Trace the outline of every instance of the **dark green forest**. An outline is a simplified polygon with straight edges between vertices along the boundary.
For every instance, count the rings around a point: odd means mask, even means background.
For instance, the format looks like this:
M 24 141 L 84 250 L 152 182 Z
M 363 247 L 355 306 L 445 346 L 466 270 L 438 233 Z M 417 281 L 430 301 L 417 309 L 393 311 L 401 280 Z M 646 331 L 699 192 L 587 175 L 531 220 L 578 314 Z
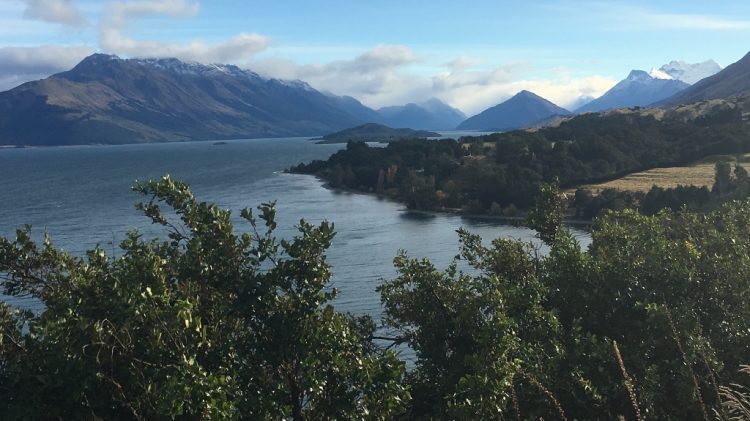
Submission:
M 628 210 L 606 214 L 592 227 L 592 245 L 585 251 L 561 223 L 564 200 L 557 185 L 545 184 L 535 193 L 527 222 L 547 245 L 543 254 L 535 244 L 509 239 L 484 239 L 460 230 L 456 261 L 444 269 L 403 252 L 393 259 L 398 275 L 378 286 L 385 312 L 381 326 L 372 319 L 338 312 L 331 303 L 337 292 L 328 285 L 332 270 L 325 257 L 335 233 L 332 222 L 314 226 L 301 221 L 295 238 L 277 239 L 274 204 L 240 212 L 246 226 L 234 227 L 230 212 L 196 199 L 186 185 L 167 177 L 134 186 L 145 200 L 137 207 L 164 230 L 163 240 L 150 240 L 133 231 L 121 244 L 116 257 L 99 248 L 77 258 L 57 249 L 49 238 L 35 244 L 27 226 L 13 238 L 0 238 L 0 280 L 5 295 L 38 299 L 44 308 L 35 313 L 0 304 L 0 413 L 3 419 L 147 420 L 160 419 L 346 420 L 613 419 L 749 419 L 750 335 L 750 201 L 733 201 L 705 213 L 663 210 L 651 216 Z M 416 358 L 409 367 L 398 358 L 397 347 L 410 346 Z M 435 143 L 450 152 L 457 144 Z
M 365 144 L 351 144 L 325 161 L 316 161 L 291 168 L 291 172 L 317 175 L 334 187 L 383 194 L 404 202 L 410 209 L 431 210 L 457 210 L 478 214 L 513 215 L 519 210 L 528 210 L 533 203 L 534 194 L 541 184 L 557 180 L 563 189 L 615 179 L 627 174 L 657 167 L 688 165 L 707 156 L 739 154 L 750 151 L 750 128 L 743 113 L 742 102 L 708 107 L 693 115 L 674 111 L 658 118 L 647 111 L 618 112 L 606 114 L 582 114 L 556 126 L 533 131 L 521 130 L 478 137 L 465 137 L 458 140 L 414 140 L 390 143 L 386 148 L 369 147 Z M 579 211 L 579 216 L 585 213 L 589 217 L 600 212 L 596 211 Z

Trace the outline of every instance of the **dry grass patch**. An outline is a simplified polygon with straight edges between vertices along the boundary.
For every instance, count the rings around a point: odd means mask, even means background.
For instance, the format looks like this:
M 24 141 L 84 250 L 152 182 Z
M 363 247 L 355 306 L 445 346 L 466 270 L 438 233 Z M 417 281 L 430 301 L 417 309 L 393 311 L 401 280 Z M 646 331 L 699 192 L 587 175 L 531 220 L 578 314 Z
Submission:
M 682 185 L 706 186 L 710 189 L 714 182 L 715 162 L 704 162 L 692 166 L 680 167 L 656 168 L 628 175 L 619 179 L 607 182 L 580 186 L 580 188 L 590 190 L 593 194 L 598 194 L 605 189 L 612 188 L 623 191 L 640 192 L 648 192 L 655 185 L 664 188 L 672 188 Z M 574 192 L 576 188 L 569 191 Z

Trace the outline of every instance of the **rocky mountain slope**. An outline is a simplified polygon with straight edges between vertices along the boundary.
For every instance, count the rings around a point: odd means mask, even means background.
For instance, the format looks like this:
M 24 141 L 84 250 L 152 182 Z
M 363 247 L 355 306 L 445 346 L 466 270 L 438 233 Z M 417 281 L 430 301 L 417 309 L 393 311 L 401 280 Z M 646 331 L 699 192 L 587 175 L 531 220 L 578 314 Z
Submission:
M 0 93 L 0 144 L 14 145 L 112 144 L 163 141 L 318 135 L 358 125 L 377 117 L 376 113 L 352 98 L 325 95 L 301 81 L 286 81 L 264 78 L 255 73 L 229 65 L 208 65 L 184 62 L 174 59 L 122 59 L 115 56 L 96 54 L 85 59 L 71 70 Z

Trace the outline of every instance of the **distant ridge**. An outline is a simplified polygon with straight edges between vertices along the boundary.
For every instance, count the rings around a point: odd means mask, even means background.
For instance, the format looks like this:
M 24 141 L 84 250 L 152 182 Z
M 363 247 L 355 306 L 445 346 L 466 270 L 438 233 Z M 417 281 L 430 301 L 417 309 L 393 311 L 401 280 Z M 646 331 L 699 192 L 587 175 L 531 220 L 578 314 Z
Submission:
M 683 61 L 675 60 L 660 67 L 659 70 L 669 75 L 673 78 L 692 85 L 705 78 L 713 75 L 722 70 L 721 66 L 713 60 L 709 60 L 699 63 L 687 63 Z
M 689 87 L 687 83 L 673 79 L 669 75 L 659 71 L 646 72 L 641 70 L 632 70 L 628 76 L 613 87 L 600 97 L 589 102 L 575 110 L 578 113 L 595 112 L 619 108 L 627 108 L 637 106 L 646 106 L 669 97 Z
M 325 95 L 301 81 L 287 81 L 264 78 L 255 73 L 230 65 L 189 63 L 174 59 L 122 59 L 116 56 L 95 54 L 86 58 L 71 70 L 0 93 L 0 144 L 20 145 L 110 144 L 215 139 L 319 135 L 364 123 L 379 115 L 353 98 Z
M 726 99 L 750 93 L 750 52 L 743 57 L 743 58 L 712 76 L 703 79 L 681 92 L 654 105 L 668 107 L 705 100 L 716 99 Z
M 552 117 L 570 115 L 570 111 L 560 107 L 549 101 L 531 92 L 523 90 L 508 100 L 485 110 L 461 123 L 456 129 L 460 130 L 503 131 L 529 127 L 540 121 L 549 119 Z
M 451 130 L 466 119 L 466 116 L 459 110 L 448 105 L 436 98 L 433 98 L 421 104 L 411 103 L 401 106 L 392 106 L 380 108 L 378 111 L 381 117 L 383 123 L 391 127 L 407 127 L 415 129 L 428 130 Z

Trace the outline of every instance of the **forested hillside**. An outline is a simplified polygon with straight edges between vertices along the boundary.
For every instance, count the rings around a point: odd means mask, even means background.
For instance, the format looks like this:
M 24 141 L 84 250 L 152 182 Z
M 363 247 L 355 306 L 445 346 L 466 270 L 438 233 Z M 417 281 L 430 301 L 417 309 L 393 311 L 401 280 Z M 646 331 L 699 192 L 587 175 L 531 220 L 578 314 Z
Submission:
M 361 144 L 351 144 L 328 159 L 296 166 L 290 171 L 317 175 L 328 181 L 332 186 L 385 194 L 403 201 L 412 209 L 463 209 L 474 213 L 501 212 L 528 208 L 540 183 L 558 180 L 562 187 L 569 187 L 616 178 L 629 173 L 656 167 L 684 165 L 709 155 L 742 153 L 750 151 L 750 127 L 743 113 L 744 102 L 725 102 L 701 104 L 670 111 L 652 110 L 627 110 L 602 114 L 588 114 L 577 116 L 559 125 L 538 130 L 522 130 L 477 137 L 467 137 L 455 140 L 401 142 L 384 148 L 371 148 Z

